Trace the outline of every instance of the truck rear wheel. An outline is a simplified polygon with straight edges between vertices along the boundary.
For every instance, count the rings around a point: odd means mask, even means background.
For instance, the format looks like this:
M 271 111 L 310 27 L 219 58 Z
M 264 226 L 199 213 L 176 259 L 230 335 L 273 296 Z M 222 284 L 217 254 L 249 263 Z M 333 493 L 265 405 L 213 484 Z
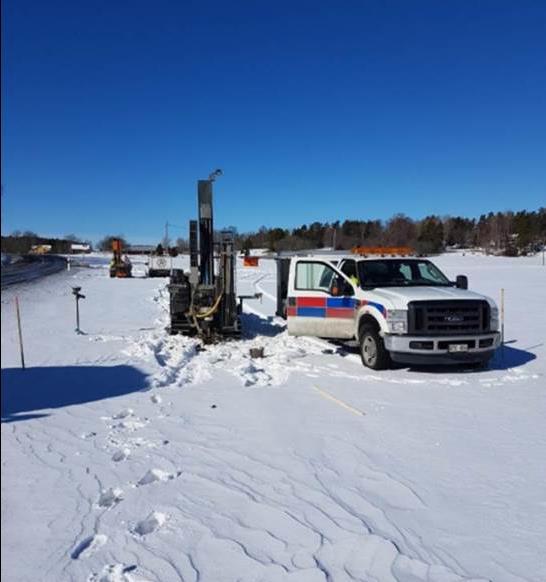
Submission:
M 370 325 L 366 325 L 362 327 L 359 340 L 360 342 L 360 352 L 363 365 L 374 370 L 382 370 L 388 368 L 391 362 L 389 353 L 385 348 L 383 340 L 376 328 Z

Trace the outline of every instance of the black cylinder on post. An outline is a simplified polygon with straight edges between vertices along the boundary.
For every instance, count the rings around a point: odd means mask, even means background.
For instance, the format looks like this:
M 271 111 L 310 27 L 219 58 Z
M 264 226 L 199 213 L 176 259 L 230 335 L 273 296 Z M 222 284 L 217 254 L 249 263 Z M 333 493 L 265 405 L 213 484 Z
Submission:
M 198 256 L 199 252 L 198 247 L 198 224 L 196 220 L 189 220 L 189 241 L 190 263 L 190 267 L 198 267 Z
M 212 180 L 198 180 L 199 230 L 200 264 L 199 266 L 200 274 L 200 283 L 206 285 L 212 285 L 214 281 L 214 237 L 212 207 Z

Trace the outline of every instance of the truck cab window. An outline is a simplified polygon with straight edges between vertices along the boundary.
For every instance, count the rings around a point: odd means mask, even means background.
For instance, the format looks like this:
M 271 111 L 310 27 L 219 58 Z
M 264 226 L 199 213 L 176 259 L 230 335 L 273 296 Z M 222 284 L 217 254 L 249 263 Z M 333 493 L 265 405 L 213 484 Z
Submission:
M 421 279 L 435 283 L 442 283 L 445 281 L 445 277 L 432 263 L 428 262 L 421 262 L 418 267 Z
M 353 284 L 353 285 L 357 286 L 359 285 L 359 281 L 356 264 L 356 261 L 352 260 L 347 260 L 341 265 L 341 270 Z
M 328 292 L 335 273 L 333 268 L 324 263 L 314 262 L 308 262 L 300 261 L 296 266 L 296 289 L 303 290 L 316 290 Z
M 432 285 L 449 286 L 450 284 L 448 279 L 437 267 L 428 260 L 410 259 L 387 259 L 383 260 L 363 260 L 358 263 L 358 273 L 361 286 L 371 288 L 375 287 L 396 286 L 428 286 Z

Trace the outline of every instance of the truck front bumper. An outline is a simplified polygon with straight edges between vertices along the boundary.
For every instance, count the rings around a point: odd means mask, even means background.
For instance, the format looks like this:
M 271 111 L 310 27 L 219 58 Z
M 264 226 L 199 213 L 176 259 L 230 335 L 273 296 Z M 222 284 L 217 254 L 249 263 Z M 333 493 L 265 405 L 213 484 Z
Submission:
M 439 336 L 413 336 L 385 334 L 384 339 L 385 347 L 390 353 L 392 360 L 397 363 L 414 364 L 447 364 L 470 363 L 482 363 L 488 361 L 492 356 L 500 343 L 500 332 L 491 332 L 486 334 L 453 337 Z M 466 346 L 465 351 L 452 351 L 455 345 Z

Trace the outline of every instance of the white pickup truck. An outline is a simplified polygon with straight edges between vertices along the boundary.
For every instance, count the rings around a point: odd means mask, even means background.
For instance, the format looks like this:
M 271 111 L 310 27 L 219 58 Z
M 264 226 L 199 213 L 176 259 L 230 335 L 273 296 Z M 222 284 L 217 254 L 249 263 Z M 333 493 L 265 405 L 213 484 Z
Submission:
M 277 315 L 287 318 L 287 327 L 290 334 L 333 339 L 358 340 L 363 365 L 376 370 L 387 368 L 392 361 L 409 365 L 436 364 L 465 364 L 486 365 L 493 355 L 500 342 L 498 307 L 492 299 L 468 290 L 467 278 L 460 274 L 453 283 L 428 259 L 413 257 L 363 257 L 352 255 L 331 257 L 324 256 L 301 256 L 277 259 Z

